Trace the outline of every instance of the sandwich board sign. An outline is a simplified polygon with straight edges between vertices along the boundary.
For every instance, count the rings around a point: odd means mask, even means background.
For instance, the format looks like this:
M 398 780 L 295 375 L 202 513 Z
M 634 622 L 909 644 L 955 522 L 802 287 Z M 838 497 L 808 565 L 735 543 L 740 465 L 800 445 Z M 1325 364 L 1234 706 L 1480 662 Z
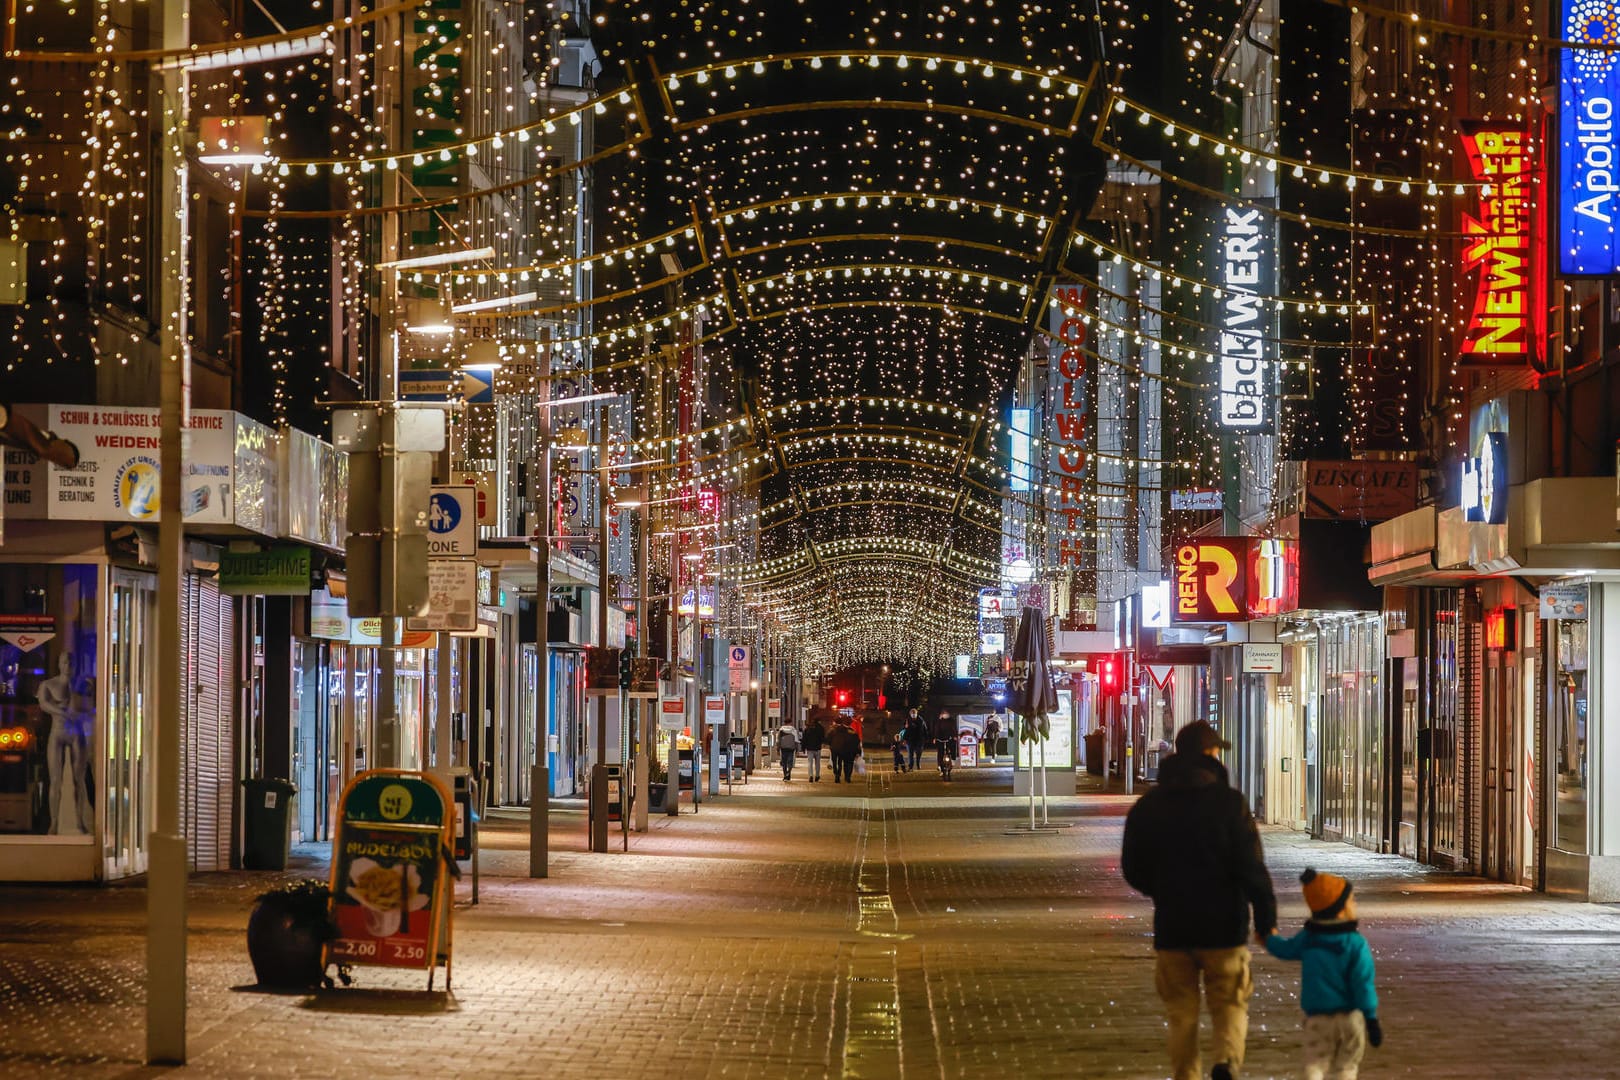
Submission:
M 333 921 L 337 934 L 328 946 L 329 962 L 427 969 L 431 991 L 436 965 L 445 966 L 447 990 L 450 986 L 453 847 L 453 798 L 440 780 L 424 772 L 380 769 L 359 773 L 344 789 L 333 847 L 331 887 Z

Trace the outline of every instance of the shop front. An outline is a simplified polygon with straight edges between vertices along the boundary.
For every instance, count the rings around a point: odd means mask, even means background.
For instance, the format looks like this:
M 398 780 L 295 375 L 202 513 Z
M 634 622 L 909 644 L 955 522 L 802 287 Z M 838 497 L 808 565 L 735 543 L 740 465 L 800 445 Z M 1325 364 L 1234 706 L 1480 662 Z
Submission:
M 0 556 L 0 792 L 0 879 L 31 881 L 112 880 L 144 872 L 151 817 L 156 696 L 157 580 L 155 569 L 158 476 L 155 409 L 39 404 L 30 418 L 80 446 L 81 464 L 70 470 L 43 464 L 22 451 L 8 451 L 7 531 Z M 272 534 L 277 494 L 273 431 L 233 412 L 194 411 L 183 497 L 186 530 L 179 633 L 190 688 L 177 713 L 181 731 L 181 821 L 193 870 L 230 866 L 242 741 L 236 727 L 236 606 L 218 587 L 223 543 L 229 538 Z
M 1620 705 L 1606 701 L 1600 664 L 1608 621 L 1620 622 L 1620 596 L 1610 597 L 1610 580 L 1620 580 L 1620 554 L 1615 547 L 1613 478 L 1545 478 L 1512 484 L 1505 469 L 1499 490 L 1487 499 L 1499 510 L 1469 521 L 1469 507 L 1421 509 L 1375 528 L 1371 580 L 1384 586 L 1390 624 L 1387 711 L 1392 746 L 1400 747 L 1387 767 L 1394 850 L 1424 862 L 1476 872 L 1496 879 L 1594 900 L 1620 898 L 1620 833 L 1604 826 L 1612 808 L 1603 802 L 1603 726 Z

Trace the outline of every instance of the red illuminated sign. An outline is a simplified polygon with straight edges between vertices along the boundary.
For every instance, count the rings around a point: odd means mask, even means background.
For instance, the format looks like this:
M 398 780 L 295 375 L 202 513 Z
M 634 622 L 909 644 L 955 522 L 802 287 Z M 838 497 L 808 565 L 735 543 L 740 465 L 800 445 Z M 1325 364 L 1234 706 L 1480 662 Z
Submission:
M 1473 308 L 1460 346 L 1464 361 L 1480 364 L 1512 364 L 1534 360 L 1540 275 L 1533 243 L 1535 165 L 1529 131 L 1472 123 L 1465 126 L 1461 137 L 1474 179 L 1480 183 L 1478 215 L 1463 213 L 1462 228 L 1465 238 L 1461 264 L 1466 272 L 1479 271 Z
M 1174 594 L 1172 622 L 1240 622 L 1298 609 L 1299 555 L 1296 541 L 1249 537 L 1203 537 L 1186 539 L 1174 547 L 1172 574 Z
M 1484 624 L 1485 648 L 1489 650 L 1513 651 L 1516 647 L 1516 609 L 1511 607 L 1503 607 L 1490 610 L 1485 613 Z
M 1057 482 L 1054 510 L 1062 531 L 1056 544 L 1056 562 L 1061 567 L 1080 568 L 1085 551 L 1079 535 L 1088 518 L 1084 490 L 1088 466 L 1088 359 L 1086 348 L 1089 327 L 1083 316 L 1088 299 L 1086 291 L 1074 285 L 1055 288 L 1053 296 L 1058 303 L 1051 315 L 1053 336 L 1057 342 L 1050 372 L 1051 428 L 1048 433 L 1051 471 Z

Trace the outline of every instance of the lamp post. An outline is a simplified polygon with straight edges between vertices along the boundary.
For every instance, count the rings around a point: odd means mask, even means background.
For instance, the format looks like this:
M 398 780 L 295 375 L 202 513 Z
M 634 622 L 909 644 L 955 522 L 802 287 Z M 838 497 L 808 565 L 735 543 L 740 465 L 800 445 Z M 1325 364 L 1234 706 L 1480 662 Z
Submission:
M 188 872 L 186 846 L 180 823 L 182 775 L 181 735 L 184 711 L 184 655 L 181 641 L 183 569 L 183 441 L 190 409 L 189 274 L 189 200 L 186 142 L 189 114 L 189 73 L 184 64 L 158 65 L 152 91 L 161 103 L 161 174 L 169 179 L 161 187 L 160 247 L 164 271 L 159 280 L 160 324 L 158 337 L 161 389 L 157 711 L 153 776 L 153 827 L 148 839 L 146 1015 L 146 1060 L 153 1064 L 183 1064 L 186 1059 L 187 984 L 186 891 Z M 181 51 L 189 46 L 189 0 L 171 0 L 163 6 L 162 41 L 165 50 Z

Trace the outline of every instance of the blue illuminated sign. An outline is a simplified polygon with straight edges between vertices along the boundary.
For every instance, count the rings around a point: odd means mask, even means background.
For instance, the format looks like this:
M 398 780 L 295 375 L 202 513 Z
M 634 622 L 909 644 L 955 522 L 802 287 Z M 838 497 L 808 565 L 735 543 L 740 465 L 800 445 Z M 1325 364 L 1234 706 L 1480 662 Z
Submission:
M 1033 410 L 1026 408 L 1013 408 L 1011 412 L 1009 428 L 1010 448 L 1010 490 L 1015 491 L 1029 491 L 1032 485 L 1033 473 L 1031 451 L 1031 437 L 1033 433 Z
M 1620 50 L 1565 48 L 1560 53 L 1559 164 L 1559 271 L 1566 275 L 1611 275 L 1620 272 L 1620 247 L 1617 243 L 1615 221 L 1620 209 L 1620 142 L 1616 136 L 1615 102 L 1620 99 Z M 1620 47 L 1620 0 L 1560 0 L 1562 37 L 1567 41 Z

